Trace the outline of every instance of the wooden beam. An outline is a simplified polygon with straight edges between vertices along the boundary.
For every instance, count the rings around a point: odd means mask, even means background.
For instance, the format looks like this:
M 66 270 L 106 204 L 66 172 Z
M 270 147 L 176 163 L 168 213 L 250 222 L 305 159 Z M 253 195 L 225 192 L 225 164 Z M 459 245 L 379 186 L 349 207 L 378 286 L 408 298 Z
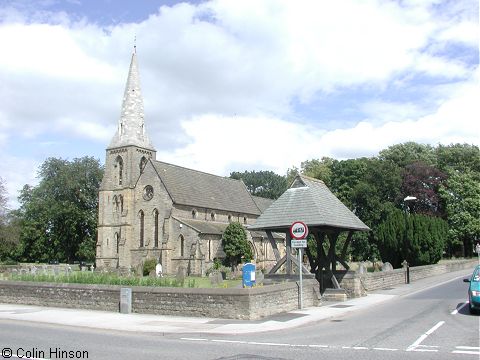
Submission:
M 277 246 L 276 241 L 273 236 L 271 230 L 266 230 L 266 233 L 269 240 L 273 249 L 274 254 L 277 262 L 281 259 L 281 256 Z
M 298 270 L 299 267 L 298 260 L 296 257 L 292 256 L 291 260 L 293 264 L 294 263 Z M 310 272 L 306 266 L 302 263 L 302 267 L 303 273 L 308 274 L 310 274 Z
M 277 272 L 282 265 L 286 262 L 286 255 L 279 260 L 278 260 L 274 267 L 269 271 L 269 274 L 273 274 Z
M 287 231 L 286 234 L 286 273 L 287 275 L 291 275 L 292 273 L 292 262 L 291 260 L 292 256 L 291 247 L 291 236 L 289 231 Z
M 340 257 L 338 260 L 345 268 L 348 271 L 350 268 L 348 264 L 347 264 L 345 260 L 347 250 L 352 238 L 354 232 L 351 229 L 348 234 L 340 255 Z

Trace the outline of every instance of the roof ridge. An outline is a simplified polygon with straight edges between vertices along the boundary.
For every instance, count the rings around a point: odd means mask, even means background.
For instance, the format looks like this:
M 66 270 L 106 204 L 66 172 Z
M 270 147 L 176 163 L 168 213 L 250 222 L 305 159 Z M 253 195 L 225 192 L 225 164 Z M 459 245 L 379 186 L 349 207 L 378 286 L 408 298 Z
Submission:
M 152 162 L 161 163 L 175 167 L 203 174 L 219 178 L 243 183 L 241 180 L 239 180 L 224 176 L 214 174 L 203 171 L 190 168 L 187 167 L 174 164 L 163 161 L 157 160 L 152 160 Z
M 303 179 L 305 179 L 316 182 L 321 183 L 325 185 L 325 182 L 323 180 L 311 177 L 306 175 L 300 174 L 297 175 L 299 176 Z

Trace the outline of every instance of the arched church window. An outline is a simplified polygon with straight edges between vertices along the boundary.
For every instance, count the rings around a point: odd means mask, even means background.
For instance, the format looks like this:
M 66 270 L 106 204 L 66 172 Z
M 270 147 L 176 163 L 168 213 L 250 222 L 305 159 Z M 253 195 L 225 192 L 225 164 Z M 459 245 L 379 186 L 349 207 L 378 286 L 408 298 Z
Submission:
M 157 248 L 158 248 L 159 244 L 159 213 L 157 209 L 155 209 L 154 212 L 154 247 Z
M 121 156 L 117 156 L 115 166 L 117 169 L 118 173 L 118 184 L 121 185 L 122 185 L 123 179 L 123 160 Z
M 216 217 L 215 212 L 211 212 L 210 217 L 212 221 L 214 221 Z
M 119 195 L 120 210 L 122 214 L 124 210 L 124 200 L 122 195 Z M 117 204 L 117 208 L 118 210 L 118 206 Z
M 184 236 L 182 235 L 179 236 L 180 248 L 180 256 L 183 257 L 184 257 L 184 251 L 185 243 Z
M 192 215 L 192 217 L 194 220 L 197 216 L 197 210 L 195 209 L 193 209 L 191 213 Z
M 232 216 L 230 213 L 228 216 L 228 221 L 230 224 L 232 220 Z
M 245 215 L 243 219 L 245 225 L 246 223 L 247 225 L 247 218 Z
M 140 169 L 140 173 L 143 173 L 145 167 L 147 163 L 147 161 L 146 157 L 142 157 L 140 161 L 139 167 Z
M 116 253 L 118 254 L 119 252 L 119 234 L 116 232 L 114 236 L 116 249 Z
M 119 204 L 117 196 L 115 195 L 113 198 L 113 206 L 114 212 L 118 212 L 119 208 Z
M 144 247 L 144 213 L 141 209 L 139 213 L 140 227 L 140 238 L 139 245 L 140 247 Z

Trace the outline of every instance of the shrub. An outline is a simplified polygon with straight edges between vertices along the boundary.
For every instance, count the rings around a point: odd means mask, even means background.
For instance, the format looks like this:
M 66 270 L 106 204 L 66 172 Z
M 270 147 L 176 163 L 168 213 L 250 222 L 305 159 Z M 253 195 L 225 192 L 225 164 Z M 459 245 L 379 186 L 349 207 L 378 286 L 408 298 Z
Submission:
M 146 259 L 144 263 L 143 264 L 143 276 L 148 276 L 152 270 L 155 270 L 156 266 L 156 260 L 152 258 L 150 259 Z

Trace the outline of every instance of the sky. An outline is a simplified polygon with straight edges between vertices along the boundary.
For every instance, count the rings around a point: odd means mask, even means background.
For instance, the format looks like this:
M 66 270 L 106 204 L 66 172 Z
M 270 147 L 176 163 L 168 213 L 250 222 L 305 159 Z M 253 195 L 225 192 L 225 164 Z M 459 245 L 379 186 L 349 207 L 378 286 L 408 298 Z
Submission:
M 375 156 L 381 150 L 395 144 L 412 141 L 430 145 L 461 143 L 480 145 L 479 105 L 479 0 L 353 0 L 331 1 L 307 0 L 222 0 L 182 2 L 171 0 L 0 0 L 0 176 L 5 181 L 11 209 L 18 206 L 17 194 L 24 184 L 38 184 L 37 169 L 49 156 L 70 159 L 92 156 L 104 163 L 105 150 L 113 136 L 120 117 L 121 103 L 132 52 L 136 45 L 145 111 L 146 130 L 157 151 L 158 160 L 224 176 L 233 171 L 270 170 L 282 175 L 303 161 L 327 156 L 339 159 Z

